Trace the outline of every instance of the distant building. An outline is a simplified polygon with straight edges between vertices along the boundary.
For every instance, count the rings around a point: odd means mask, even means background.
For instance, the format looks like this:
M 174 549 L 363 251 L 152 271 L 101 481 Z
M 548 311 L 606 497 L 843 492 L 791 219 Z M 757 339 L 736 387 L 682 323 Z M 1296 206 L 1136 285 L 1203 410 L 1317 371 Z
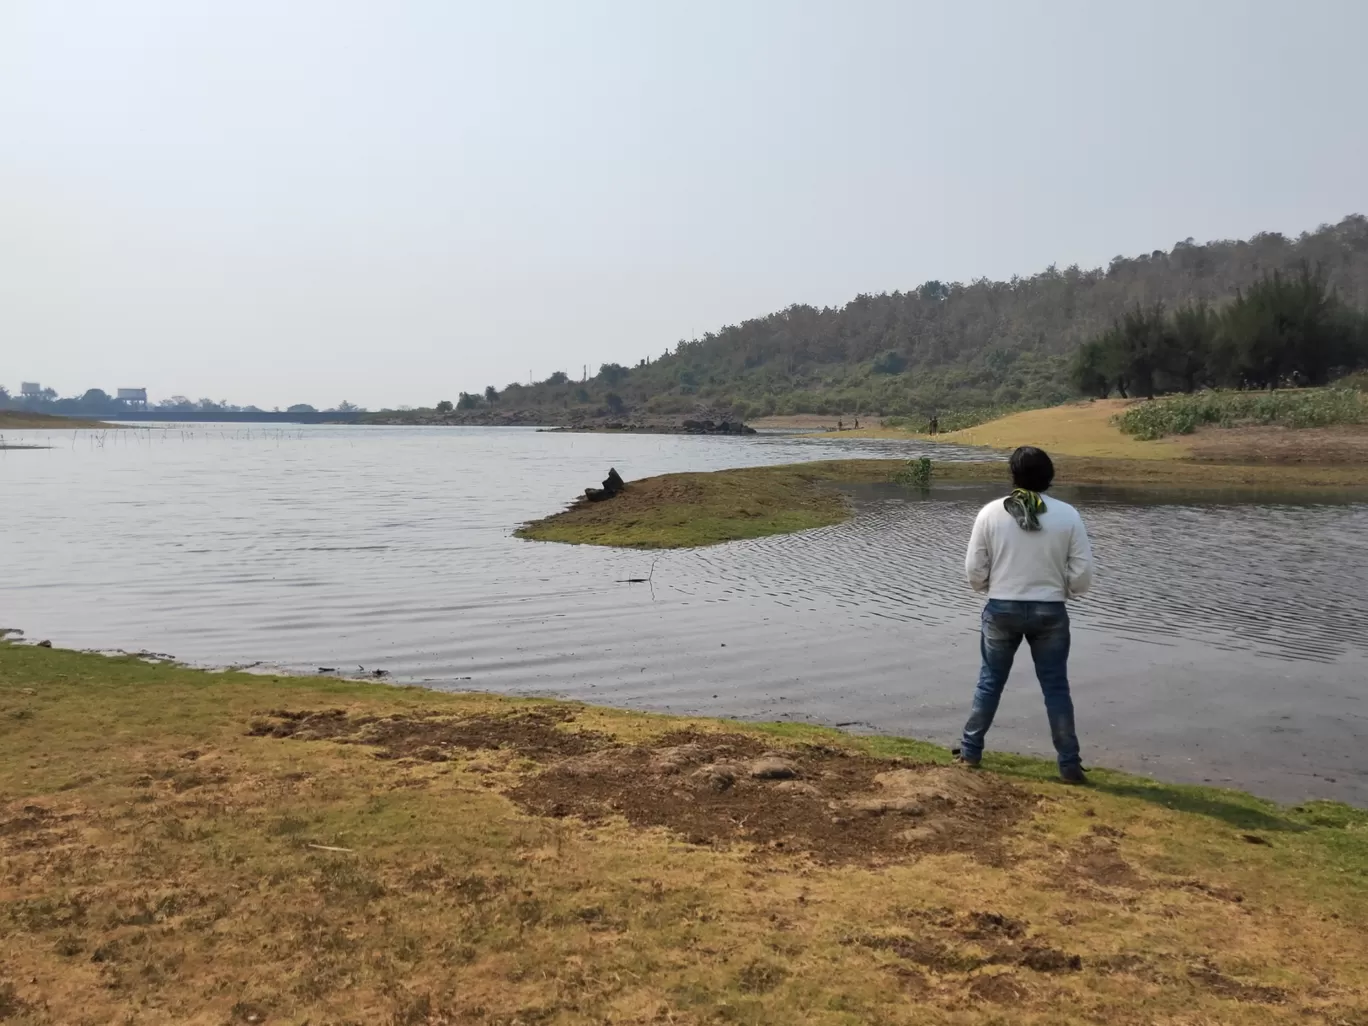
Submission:
M 42 387 L 40 383 L 36 382 L 21 382 L 21 396 L 28 398 L 39 398 L 42 394 Z
M 145 388 L 117 388 L 116 399 L 138 409 L 146 409 L 147 403 L 147 393 Z

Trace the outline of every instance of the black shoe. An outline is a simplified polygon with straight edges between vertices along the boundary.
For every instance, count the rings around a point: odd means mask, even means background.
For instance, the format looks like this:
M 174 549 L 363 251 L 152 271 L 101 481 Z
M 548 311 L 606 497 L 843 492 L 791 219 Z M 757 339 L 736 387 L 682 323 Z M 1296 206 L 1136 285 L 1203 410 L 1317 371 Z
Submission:
M 1063 782 L 1076 785 L 1086 785 L 1089 781 L 1081 765 L 1066 768 L 1060 768 L 1060 777 Z

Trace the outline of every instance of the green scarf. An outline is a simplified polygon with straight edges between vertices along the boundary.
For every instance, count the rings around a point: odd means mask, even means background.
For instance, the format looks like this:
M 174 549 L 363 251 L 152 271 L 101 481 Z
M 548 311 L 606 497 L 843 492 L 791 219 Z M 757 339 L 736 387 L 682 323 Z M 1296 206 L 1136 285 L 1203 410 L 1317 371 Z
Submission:
M 1004 501 L 1004 507 L 1016 520 L 1023 530 L 1035 531 L 1040 530 L 1039 515 L 1046 511 L 1046 504 L 1039 493 L 1016 487 Z

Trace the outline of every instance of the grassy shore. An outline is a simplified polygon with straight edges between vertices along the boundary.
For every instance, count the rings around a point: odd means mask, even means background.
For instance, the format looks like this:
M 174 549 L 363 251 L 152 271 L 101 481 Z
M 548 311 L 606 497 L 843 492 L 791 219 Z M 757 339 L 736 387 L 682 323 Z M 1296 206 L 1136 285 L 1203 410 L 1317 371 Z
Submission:
M 1368 1007 L 1368 814 L 1326 802 L 1285 809 L 1237 792 L 1175 786 L 1098 770 L 1086 790 L 1056 784 L 1044 763 L 993 755 L 980 773 L 949 766 L 946 751 L 921 743 L 800 728 L 675 719 L 551 702 L 522 702 L 334 680 L 221 674 L 57 650 L 0 645 L 0 1015 L 7 1024 L 146 1023 L 624 1024 L 727 1022 L 765 1024 L 1359 1023 Z
M 99 421 L 10 410 L 0 410 L 0 430 L 11 429 L 15 430 L 46 429 L 62 430 L 73 429 L 106 428 L 112 426 Z

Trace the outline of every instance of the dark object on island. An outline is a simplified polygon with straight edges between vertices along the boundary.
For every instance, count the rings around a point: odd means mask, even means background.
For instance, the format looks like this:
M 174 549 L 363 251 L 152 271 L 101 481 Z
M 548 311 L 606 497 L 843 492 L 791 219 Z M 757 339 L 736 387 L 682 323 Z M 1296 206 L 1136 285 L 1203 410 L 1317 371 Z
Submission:
M 585 492 L 586 498 L 592 501 L 598 501 L 610 498 L 620 493 L 625 487 L 625 483 L 614 467 L 609 469 L 608 475 L 604 480 L 601 488 L 587 488 Z

